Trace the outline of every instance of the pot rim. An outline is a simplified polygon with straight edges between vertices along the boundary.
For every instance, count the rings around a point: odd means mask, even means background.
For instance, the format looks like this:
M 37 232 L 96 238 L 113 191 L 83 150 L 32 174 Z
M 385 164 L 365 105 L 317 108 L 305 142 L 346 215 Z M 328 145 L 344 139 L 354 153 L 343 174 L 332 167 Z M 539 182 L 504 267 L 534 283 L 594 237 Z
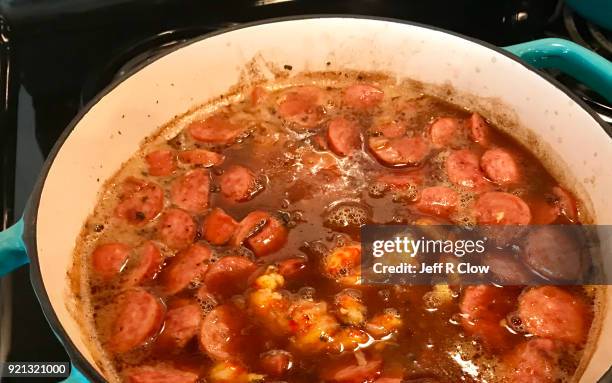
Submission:
M 113 90 L 131 76 L 165 56 L 190 45 L 215 36 L 246 28 L 280 22 L 333 18 L 371 20 L 408 25 L 445 33 L 478 44 L 507 57 L 522 65 L 526 69 L 535 73 L 546 80 L 564 93 L 590 115 L 611 138 L 612 128 L 603 121 L 596 112 L 564 85 L 548 74 L 539 70 L 502 48 L 484 41 L 445 29 L 416 22 L 393 18 L 363 15 L 345 14 L 309 14 L 265 19 L 241 24 L 225 28 L 192 38 L 169 49 L 136 66 L 122 77 L 114 80 L 103 89 L 83 107 L 62 132 L 46 159 L 24 212 L 24 230 L 23 237 L 30 260 L 30 277 L 33 288 L 49 325 L 59 339 L 66 351 L 74 369 L 75 367 L 92 382 L 103 383 L 108 381 L 98 371 L 83 355 L 75 345 L 52 308 L 51 302 L 44 286 L 38 257 L 36 236 L 37 214 L 44 184 L 54 160 L 68 137 L 85 115 L 99 102 Z

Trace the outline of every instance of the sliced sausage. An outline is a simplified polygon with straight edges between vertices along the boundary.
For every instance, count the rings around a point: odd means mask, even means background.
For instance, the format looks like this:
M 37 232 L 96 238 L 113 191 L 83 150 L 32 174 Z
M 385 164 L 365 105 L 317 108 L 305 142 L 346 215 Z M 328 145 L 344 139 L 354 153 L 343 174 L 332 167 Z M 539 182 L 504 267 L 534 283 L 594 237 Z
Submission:
M 187 164 L 199 166 L 206 167 L 216 166 L 222 164 L 225 159 L 225 156 L 219 153 L 204 149 L 194 149 L 190 150 L 185 150 L 178 153 L 178 157 L 181 162 Z
M 232 305 L 226 304 L 214 308 L 204 319 L 199 334 L 199 341 L 201 350 L 214 360 L 221 361 L 230 360 L 239 358 L 244 342 L 243 328 L 245 327 L 245 319 L 242 312 Z
M 383 136 L 369 138 L 369 146 L 375 157 L 385 165 L 392 166 L 415 166 L 422 162 L 429 153 L 430 149 L 427 141 L 420 137 L 410 137 L 406 136 L 390 139 Z
M 574 231 L 567 226 L 539 226 L 531 229 L 527 236 L 521 255 L 522 260 L 534 271 L 548 280 L 579 283 L 584 269 L 583 261 L 585 258 L 582 252 L 582 244 Z
M 487 187 L 487 183 L 483 173 L 480 170 L 478 156 L 473 152 L 467 149 L 453 151 L 447 158 L 445 164 L 446 172 L 450 181 L 456 185 L 464 188 L 481 190 Z
M 531 219 L 531 215 L 529 207 L 520 197 L 504 192 L 488 192 L 481 195 L 474 206 L 475 215 L 478 223 L 486 225 L 494 225 L 498 224 L 505 225 L 526 225 L 530 223 Z
M 497 184 L 504 186 L 516 183 L 520 180 L 520 174 L 518 166 L 512 155 L 507 150 L 500 148 L 494 148 L 486 151 L 482 156 L 480 160 L 480 164 L 486 175 L 490 180 Z
M 432 144 L 437 148 L 441 148 L 449 146 L 456 142 L 456 140 L 460 137 L 461 131 L 461 125 L 458 119 L 447 117 L 443 117 L 435 120 L 431 126 L 429 132 Z
M 210 188 L 210 178 L 208 170 L 202 169 L 196 169 L 187 172 L 173 181 L 170 192 L 171 199 L 174 204 L 180 208 L 192 213 L 201 213 L 208 208 Z
M 160 240 L 172 249 L 180 250 L 188 246 L 193 243 L 196 235 L 196 225 L 191 215 L 187 212 L 183 210 L 175 208 L 168 208 L 162 215 L 158 223 L 158 230 L 157 232 Z
M 361 145 L 360 130 L 358 124 L 343 117 L 336 117 L 330 121 L 328 128 L 327 139 L 331 150 L 336 154 L 340 156 L 345 156 L 349 155 L 354 151 L 359 149 Z
M 422 189 L 417 207 L 421 211 L 427 213 L 446 217 L 455 212 L 459 203 L 459 196 L 453 189 L 441 186 L 435 186 Z
M 242 127 L 231 122 L 226 116 L 220 115 L 215 115 L 203 120 L 194 121 L 188 125 L 187 130 L 194 139 L 201 142 L 213 144 L 232 144 L 238 137 L 244 133 L 245 129 Z
M 462 325 L 465 330 L 484 343 L 484 345 L 493 350 L 502 350 L 508 347 L 511 343 L 511 333 L 499 323 L 514 309 L 516 303 L 517 293 L 515 289 L 497 287 L 490 285 L 478 285 L 476 286 L 468 286 L 463 293 L 463 296 L 459 306 L 462 316 Z
M 300 275 L 307 267 L 307 263 L 306 259 L 299 257 L 295 257 L 297 258 L 292 258 L 283 260 L 278 263 L 278 270 L 281 275 L 286 278 L 294 278 Z
M 150 293 L 142 289 L 134 289 L 123 293 L 119 300 L 121 304 L 112 327 L 112 332 L 108 344 L 109 349 L 113 352 L 118 353 L 123 353 L 134 349 L 142 345 L 159 331 L 163 323 L 164 307 L 161 301 Z
M 255 106 L 259 104 L 263 101 L 268 97 L 268 92 L 264 87 L 260 86 L 256 86 L 251 90 L 250 97 L 251 105 Z
M 210 293 L 224 297 L 230 297 L 234 295 L 242 293 L 247 287 L 249 278 L 257 268 L 255 264 L 247 258 L 239 256 L 226 256 L 213 263 L 206 274 L 204 279 L 204 283 Z
M 555 186 L 552 190 L 557 199 L 557 204 L 559 208 L 561 214 L 565 216 L 569 220 L 572 222 L 577 222 L 578 218 L 578 214 L 577 205 L 575 200 L 573 196 L 568 192 L 559 186 Z
M 278 218 L 271 216 L 267 221 L 260 231 L 251 236 L 247 240 L 247 246 L 259 257 L 264 256 L 275 252 L 281 249 L 287 241 L 288 231 Z
M 212 256 L 211 250 L 206 246 L 198 244 L 194 244 L 171 259 L 162 272 L 161 277 L 161 283 L 166 294 L 175 294 L 186 288 L 191 282 L 203 276 L 209 268 L 209 261 Z
M 561 375 L 558 365 L 560 351 L 558 346 L 553 340 L 536 338 L 524 342 L 520 344 L 502 359 L 503 377 L 509 383 L 550 383 L 560 381 Z
M 163 262 L 162 254 L 156 244 L 152 241 L 146 241 L 139 252 L 139 258 L 136 265 L 135 264 L 126 276 L 125 282 L 127 286 L 136 286 L 142 284 L 155 278 L 159 271 Z
M 424 175 L 422 171 L 418 170 L 413 170 L 413 171 L 398 173 L 387 173 L 380 176 L 376 179 L 376 182 L 380 183 L 392 188 L 397 188 L 416 187 L 420 186 L 423 182 Z
M 233 246 L 240 246 L 246 239 L 260 231 L 271 218 L 271 216 L 268 212 L 262 211 L 253 211 L 243 218 L 240 222 L 236 231 L 235 231 L 230 243 Z
M 156 341 L 156 346 L 164 348 L 173 351 L 176 349 L 184 348 L 190 340 L 194 338 L 197 334 L 202 320 L 202 314 L 200 305 L 193 303 L 170 309 L 166 313 L 163 330 L 158 337 Z
M 349 86 L 345 89 L 343 97 L 343 104 L 354 109 L 370 109 L 380 104 L 384 97 L 384 92 L 380 89 L 372 85 L 366 84 L 357 84 Z
M 210 243 L 214 245 L 224 245 L 231 239 L 238 226 L 238 222 L 237 222 L 220 208 L 215 208 L 207 215 L 203 223 L 202 233 L 204 238 Z
M 300 86 L 291 88 L 284 92 L 279 102 L 277 110 L 280 117 L 288 121 L 307 128 L 311 128 L 321 123 L 325 115 L 325 111 L 323 107 L 323 92 L 320 88 L 313 86 Z
M 139 225 L 147 223 L 156 217 L 162 211 L 164 199 L 163 189 L 157 184 L 132 177 L 128 177 L 123 183 L 122 188 L 122 192 L 119 198 L 119 203 L 114 211 L 116 215 L 132 224 Z
M 171 150 L 167 149 L 160 149 L 151 152 L 146 155 L 145 159 L 147 163 L 148 167 L 148 171 L 150 175 L 157 176 L 167 176 L 172 174 L 176 169 L 176 157 L 175 153 Z
M 129 257 L 131 249 L 128 245 L 121 243 L 108 243 L 97 246 L 93 252 L 91 258 L 94 274 L 104 280 L 110 280 L 120 273 L 125 266 Z
M 477 113 L 473 113 L 468 120 L 468 125 L 470 129 L 472 141 L 476 142 L 485 147 L 489 145 L 490 135 L 489 129 L 490 130 L 489 126 L 482 116 Z
M 340 383 L 361 383 L 374 380 L 382 373 L 382 360 L 378 359 L 374 359 L 361 364 L 354 361 L 347 363 L 343 363 L 338 366 L 326 369 L 322 372 L 321 377 L 326 381 Z
M 564 341 L 575 344 L 581 344 L 585 341 L 589 325 L 588 321 L 589 311 L 585 303 L 578 297 L 558 287 L 552 286 L 543 286 L 530 289 L 523 293 L 519 299 L 518 314 L 527 331 L 536 336 Z
M 483 258 L 482 264 L 490 267 L 490 272 L 493 277 L 493 281 L 499 284 L 509 286 L 527 285 L 533 283 L 537 280 L 537 277 L 530 273 L 526 267 L 511 254 L 499 252 L 491 252 L 486 254 Z
M 266 352 L 260 356 L 260 364 L 262 369 L 265 373 L 274 377 L 279 377 L 284 375 L 291 369 L 293 365 L 292 356 L 289 352 L 282 350 L 273 350 Z
M 552 223 L 558 219 L 560 213 L 560 209 L 555 202 L 544 198 L 541 200 L 530 201 L 530 208 L 532 216 L 532 221 L 530 222 L 534 225 L 547 225 Z
M 194 373 L 160 365 L 161 366 L 141 366 L 128 369 L 124 376 L 127 383 L 196 383 L 199 379 L 198 375 Z
M 226 170 L 221 177 L 220 182 L 221 193 L 222 193 L 224 197 L 236 202 L 243 202 L 251 199 L 262 190 L 263 186 L 260 182 L 258 182 L 254 173 L 246 167 L 238 165 L 233 165 Z
M 378 133 L 382 134 L 385 138 L 397 138 L 406 135 L 406 127 L 401 123 L 394 121 L 387 122 L 376 126 L 373 130 L 374 133 Z

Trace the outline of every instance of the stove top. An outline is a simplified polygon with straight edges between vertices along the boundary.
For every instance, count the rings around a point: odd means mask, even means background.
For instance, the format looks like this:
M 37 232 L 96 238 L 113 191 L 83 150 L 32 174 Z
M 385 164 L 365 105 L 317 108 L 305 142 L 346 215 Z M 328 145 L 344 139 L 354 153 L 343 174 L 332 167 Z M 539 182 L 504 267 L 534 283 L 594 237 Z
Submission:
M 133 67 L 166 49 L 193 37 L 239 23 L 266 18 L 303 14 L 346 13 L 389 17 L 419 22 L 454 31 L 498 45 L 508 45 L 545 37 L 560 37 L 570 39 L 612 60 L 612 33 L 599 29 L 575 14 L 559 0 L 502 0 L 496 1 L 474 0 L 416 0 L 412 1 L 352 0 L 231 0 L 219 2 L 164 0 L 58 0 L 41 2 L 32 0 L 11 0 L 0 3 L 0 82 L 2 103 L 0 107 L 0 156 L 3 164 L 0 173 L 0 199 L 3 228 L 20 216 L 43 162 L 60 134 L 81 107 L 114 79 L 125 75 Z M 0 281 L 0 360 L 19 361 L 68 361 L 67 356 L 46 322 L 32 291 L 26 266 Z M 567 76 L 550 71 L 597 111 L 612 121 L 612 106 L 595 93 Z M 52 379 L 41 379 L 37 382 L 57 381 Z

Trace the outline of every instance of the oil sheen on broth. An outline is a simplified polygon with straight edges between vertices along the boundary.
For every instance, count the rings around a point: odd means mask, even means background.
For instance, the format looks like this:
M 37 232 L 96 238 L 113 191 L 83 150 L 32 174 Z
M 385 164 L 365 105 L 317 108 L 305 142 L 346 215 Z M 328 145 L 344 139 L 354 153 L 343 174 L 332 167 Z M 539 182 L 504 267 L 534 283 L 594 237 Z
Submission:
M 172 140 L 151 140 L 107 185 L 96 211 L 87 223 L 83 253 L 85 277 L 96 335 L 121 379 L 128 382 L 396 382 L 551 382 L 571 379 L 582 356 L 594 312 L 594 294 L 585 288 L 465 286 L 369 286 L 359 284 L 359 228 L 364 224 L 581 224 L 580 208 L 572 195 L 560 186 L 531 153 L 478 114 L 383 77 L 339 75 L 288 87 L 272 83 L 252 87 L 240 100 L 189 120 Z M 551 278 L 565 278 L 567 270 L 553 268 Z M 528 267 L 510 259 L 509 269 L 523 271 Z M 563 314 L 565 321 L 553 320 Z

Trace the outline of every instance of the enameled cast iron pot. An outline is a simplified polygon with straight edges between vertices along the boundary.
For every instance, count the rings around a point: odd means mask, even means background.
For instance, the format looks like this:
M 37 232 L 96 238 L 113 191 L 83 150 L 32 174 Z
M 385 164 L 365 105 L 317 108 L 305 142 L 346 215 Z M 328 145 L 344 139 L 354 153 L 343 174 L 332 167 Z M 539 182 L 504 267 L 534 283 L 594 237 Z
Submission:
M 118 83 L 113 83 L 84 108 L 62 135 L 46 162 L 23 219 L 0 235 L 0 276 L 29 261 L 32 283 L 48 320 L 70 356 L 73 366 L 70 382 L 105 381 L 94 362 L 83 333 L 67 309 L 68 285 L 66 273 L 71 264 L 75 243 L 84 222 L 95 206 L 100 188 L 138 149 L 142 141 L 175 116 L 226 92 L 237 83 L 246 64 L 256 57 L 278 65 L 291 64 L 292 72 L 346 69 L 382 71 L 430 83 L 451 84 L 456 90 L 492 100 L 500 100 L 522 125 L 529 128 L 562 176 L 587 202 L 598 224 L 612 224 L 612 205 L 609 201 L 612 188 L 612 142 L 610 131 L 596 115 L 561 85 L 543 75 L 507 51 L 513 52 L 536 66 L 554 66 L 571 73 L 612 101 L 612 64 L 589 51 L 563 40 L 542 40 L 502 49 L 448 32 L 400 21 L 344 16 L 317 16 L 257 22 L 198 38 L 149 63 Z M 604 313 L 602 333 L 580 381 L 595 382 L 609 368 L 612 358 L 612 315 Z M 610 307 L 612 290 L 606 299 Z

